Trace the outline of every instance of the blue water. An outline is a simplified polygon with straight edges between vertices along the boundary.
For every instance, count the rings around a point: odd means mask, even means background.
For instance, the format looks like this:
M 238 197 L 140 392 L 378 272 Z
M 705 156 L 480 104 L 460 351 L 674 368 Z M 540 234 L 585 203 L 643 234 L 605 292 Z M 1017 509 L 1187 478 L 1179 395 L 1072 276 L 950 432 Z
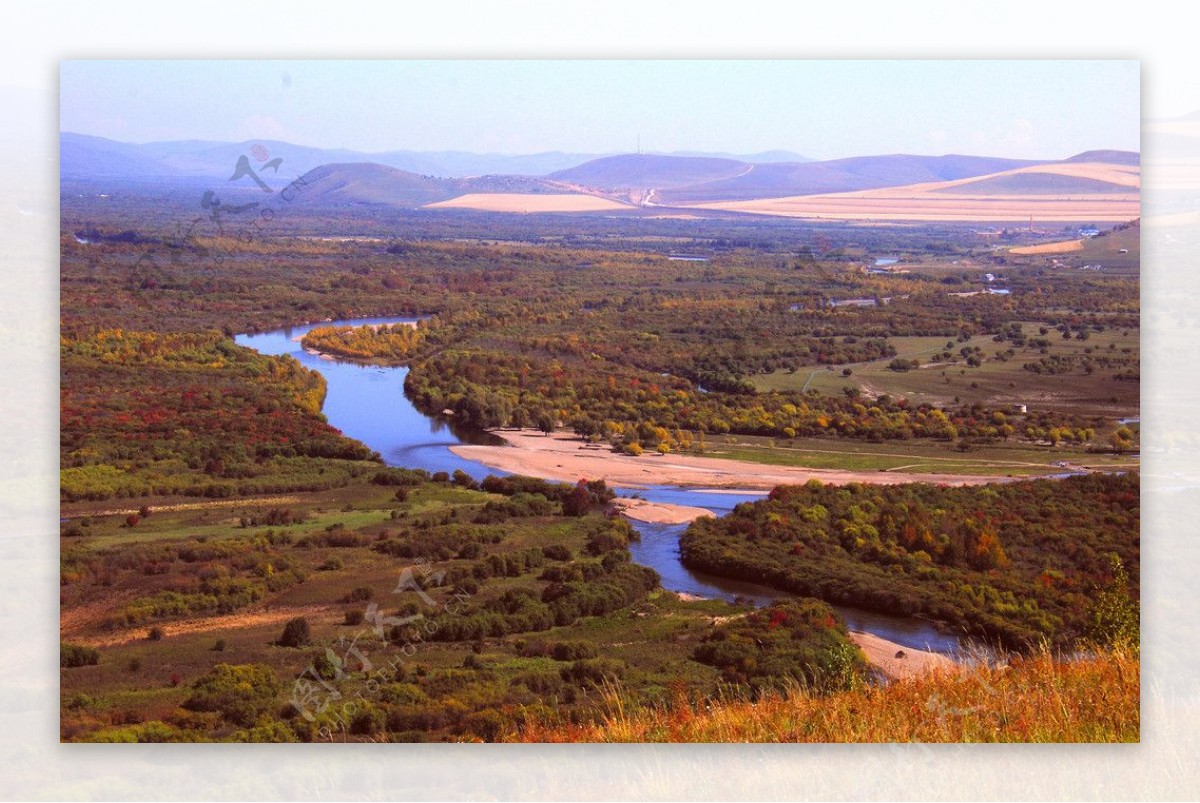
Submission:
M 298 339 L 314 327 L 414 322 L 415 318 L 391 317 L 320 322 L 261 334 L 236 336 L 235 342 L 268 355 L 288 355 L 323 375 L 328 386 L 323 412 L 331 425 L 378 452 L 389 466 L 422 468 L 430 472 L 462 470 L 478 481 L 490 474 L 504 476 L 506 472 L 454 455 L 449 447 L 464 443 L 498 444 L 503 442 L 490 434 L 463 430 L 419 412 L 405 396 L 403 388 L 407 367 L 380 367 L 327 359 L 304 351 Z M 732 601 L 739 598 L 760 605 L 791 595 L 764 586 L 692 572 L 680 563 L 679 538 L 687 525 L 661 525 L 633 521 L 642 538 L 630 547 L 634 561 L 658 571 L 665 589 Z M 851 629 L 872 633 L 911 648 L 953 652 L 960 646 L 959 640 L 923 621 L 837 607 Z M 707 509 L 719 516 L 729 512 L 739 503 L 762 499 L 763 493 L 710 492 L 657 485 L 646 489 L 617 489 L 618 495 Z
M 328 392 L 322 410 L 330 423 L 349 437 L 359 440 L 378 452 L 388 465 L 424 469 L 431 472 L 463 470 L 477 480 L 491 474 L 502 475 L 506 473 L 454 455 L 448 447 L 463 443 L 501 444 L 501 440 L 485 433 L 457 431 L 444 421 L 421 414 L 405 397 L 403 387 L 408 368 L 375 366 L 325 359 L 305 351 L 296 339 L 317 326 L 408 323 L 416 318 L 371 318 L 313 324 L 256 335 L 239 335 L 234 339 L 237 343 L 265 354 L 291 356 L 307 367 L 319 371 L 326 379 Z

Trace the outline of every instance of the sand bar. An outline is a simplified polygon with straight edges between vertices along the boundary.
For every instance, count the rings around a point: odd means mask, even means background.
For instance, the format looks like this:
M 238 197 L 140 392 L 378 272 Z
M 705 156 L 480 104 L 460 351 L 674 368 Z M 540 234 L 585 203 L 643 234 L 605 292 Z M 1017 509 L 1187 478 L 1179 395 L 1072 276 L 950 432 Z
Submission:
M 802 484 L 812 479 L 831 484 L 865 483 L 870 484 L 898 484 L 918 482 L 952 485 L 976 485 L 1008 481 L 1003 477 L 967 475 L 868 471 L 861 472 L 769 465 L 737 460 L 687 455 L 662 455 L 647 453 L 637 457 L 613 453 L 608 447 L 587 445 L 572 433 L 562 432 L 547 436 L 535 430 L 504 430 L 494 432 L 509 444 L 504 446 L 460 445 L 450 447 L 454 454 L 504 471 L 574 484 L 580 479 L 602 479 L 613 486 L 637 489 L 663 485 L 693 488 L 728 490 L 769 490 L 779 485 Z
M 671 524 L 678 524 L 689 523 L 697 518 L 704 516 L 714 516 L 712 512 L 703 508 L 652 502 L 640 499 L 617 498 L 613 503 L 615 508 L 621 513 L 629 518 L 648 523 Z

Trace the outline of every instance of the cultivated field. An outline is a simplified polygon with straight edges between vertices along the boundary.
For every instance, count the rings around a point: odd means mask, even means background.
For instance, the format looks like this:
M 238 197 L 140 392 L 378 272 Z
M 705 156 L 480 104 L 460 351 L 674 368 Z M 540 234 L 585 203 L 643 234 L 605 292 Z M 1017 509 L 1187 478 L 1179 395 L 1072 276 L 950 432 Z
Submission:
M 1083 239 L 1078 239 L 1048 243 L 1037 245 L 1012 248 L 1009 252 L 1015 255 L 1054 255 L 1078 252 L 1083 249 Z
M 1031 217 L 1041 222 L 1104 221 L 1127 221 L 1140 215 L 1140 168 L 1096 163 L 1080 163 L 1036 166 L 963 179 L 853 192 L 696 204 L 696 208 L 813 219 L 844 220 L 871 220 L 1000 222 L 1025 220 Z M 987 191 L 990 182 L 1006 181 L 1019 189 L 1021 182 L 1033 182 L 1050 176 L 1104 183 L 1104 192 L 1071 192 L 1049 193 L 1019 190 L 1005 194 Z

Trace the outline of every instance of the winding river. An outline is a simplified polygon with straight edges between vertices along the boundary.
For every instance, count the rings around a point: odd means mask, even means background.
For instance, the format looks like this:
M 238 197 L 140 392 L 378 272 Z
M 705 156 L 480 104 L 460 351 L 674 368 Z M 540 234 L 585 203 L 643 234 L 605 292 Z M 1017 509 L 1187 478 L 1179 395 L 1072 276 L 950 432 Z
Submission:
M 313 327 L 413 322 L 413 318 L 386 317 L 346 320 L 298 326 L 260 334 L 236 336 L 236 343 L 269 355 L 288 355 L 323 375 L 328 385 L 323 411 L 329 423 L 378 452 L 388 465 L 451 472 L 460 469 L 479 481 L 489 474 L 503 475 L 507 473 L 454 455 L 449 447 L 463 443 L 497 444 L 502 441 L 487 433 L 465 431 L 419 412 L 403 394 L 407 367 L 381 367 L 336 360 L 305 352 L 298 340 Z M 632 522 L 643 537 L 630 547 L 634 561 L 657 570 L 666 589 L 710 598 L 747 599 L 761 605 L 787 594 L 768 587 L 710 576 L 687 569 L 680 561 L 678 541 L 686 526 Z M 952 652 L 960 647 L 959 640 L 920 620 L 838 607 L 850 629 L 871 633 L 910 648 Z M 663 486 L 637 490 L 617 489 L 621 496 L 636 495 L 651 501 L 700 507 L 721 515 L 739 503 L 763 498 L 761 494 L 713 493 Z

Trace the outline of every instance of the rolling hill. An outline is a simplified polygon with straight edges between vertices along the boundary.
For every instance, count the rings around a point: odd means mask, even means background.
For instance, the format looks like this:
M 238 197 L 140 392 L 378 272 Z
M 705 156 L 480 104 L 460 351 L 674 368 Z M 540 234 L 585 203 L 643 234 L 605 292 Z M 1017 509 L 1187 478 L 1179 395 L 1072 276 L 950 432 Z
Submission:
M 235 142 L 184 140 L 135 144 L 68 132 L 59 134 L 62 153 L 62 177 L 71 179 L 164 177 L 185 176 L 212 178 L 228 178 L 239 156 L 249 153 L 255 144 L 264 147 L 272 158 L 282 157 L 280 169 L 289 179 L 326 164 L 345 163 L 375 163 L 418 174 L 447 178 L 495 175 L 535 177 L 566 170 L 604 157 L 600 154 L 552 151 L 529 154 L 476 153 L 458 150 L 434 151 L 396 150 L 381 152 L 364 152 L 340 148 L 316 148 L 270 139 Z M 680 153 L 667 156 L 712 158 L 751 163 L 774 162 L 784 160 L 805 161 L 804 157 L 785 151 L 771 151 L 743 156 L 703 153 Z
M 96 137 L 73 134 L 63 134 L 60 139 L 60 177 L 65 178 L 117 178 L 172 177 L 180 175 L 179 171 L 136 146 Z
M 296 195 L 297 202 L 306 205 L 341 206 L 359 204 L 396 206 L 418 206 L 451 198 L 462 193 L 466 188 L 458 181 L 423 176 L 383 165 L 367 163 L 345 163 L 320 166 L 306 173 L 298 182 L 304 189 Z
M 551 173 L 547 178 L 562 182 L 610 191 L 659 189 L 692 185 L 732 178 L 752 168 L 750 163 L 724 158 L 672 156 L 648 154 L 629 154 L 596 159 L 570 169 Z
M 1112 150 L 1094 150 L 1081 153 L 1061 161 L 1068 163 L 1075 162 L 1089 162 L 1124 165 L 1129 166 L 1140 166 L 1140 153 L 1136 152 Z
M 1030 161 L 953 155 L 941 156 L 897 155 L 858 157 L 818 162 L 747 165 L 748 169 L 731 178 L 696 186 L 667 189 L 655 195 L 657 202 L 664 204 L 746 199 L 854 191 L 983 175 L 1038 163 Z
M 842 220 L 1023 220 L 1031 216 L 1046 220 L 1130 220 L 1139 215 L 1140 154 L 1098 149 L 1060 160 L 1036 161 L 962 155 L 931 156 L 896 154 L 808 162 L 789 152 L 773 151 L 735 159 L 721 154 L 628 154 L 598 157 L 557 152 L 520 156 L 482 155 L 451 151 L 424 153 L 405 151 L 369 154 L 347 150 L 311 148 L 278 141 L 231 143 L 190 140 L 137 145 L 64 132 L 60 137 L 62 180 L 105 181 L 124 178 L 171 182 L 229 179 L 237 161 L 259 145 L 252 167 L 279 158 L 279 171 L 263 173 L 263 179 L 277 188 L 303 174 L 307 187 L 302 204 L 344 206 L 356 204 L 513 212 L 591 212 L 643 208 L 670 208 Z M 478 173 L 470 171 L 487 167 L 505 168 Z M 543 196 L 536 202 L 522 196 Z M 762 161 L 779 157 L 792 161 Z
M 298 181 L 304 188 L 297 195 L 297 202 L 310 206 L 332 206 L 375 205 L 402 208 L 431 207 L 487 208 L 468 201 L 456 203 L 441 203 L 464 198 L 498 198 L 513 197 L 519 199 L 562 197 L 566 191 L 552 183 L 541 179 L 516 176 L 492 176 L 446 179 L 412 173 L 384 165 L 368 163 L 325 164 L 308 172 Z M 534 201 L 534 211 L 553 211 L 554 202 Z M 519 211 L 530 208 L 530 203 L 517 201 L 517 207 L 507 211 Z M 591 198 L 591 195 L 567 194 L 567 197 Z M 607 206 L 588 206 L 584 208 L 611 208 Z M 620 204 L 605 202 L 615 207 Z M 565 211 L 576 211 L 573 206 Z
M 276 140 L 257 140 L 238 143 L 194 140 L 132 144 L 64 131 L 60 136 L 61 176 L 70 179 L 192 176 L 227 179 L 240 156 L 249 153 L 254 145 L 262 145 L 272 158 L 282 157 L 280 171 L 290 178 L 306 173 L 322 165 L 342 163 L 374 163 L 417 174 L 451 178 L 492 174 L 537 176 L 574 166 L 596 158 L 596 154 L 553 152 L 523 155 L 479 154 L 462 151 L 425 152 L 406 150 L 372 153 L 343 149 L 314 148 Z

